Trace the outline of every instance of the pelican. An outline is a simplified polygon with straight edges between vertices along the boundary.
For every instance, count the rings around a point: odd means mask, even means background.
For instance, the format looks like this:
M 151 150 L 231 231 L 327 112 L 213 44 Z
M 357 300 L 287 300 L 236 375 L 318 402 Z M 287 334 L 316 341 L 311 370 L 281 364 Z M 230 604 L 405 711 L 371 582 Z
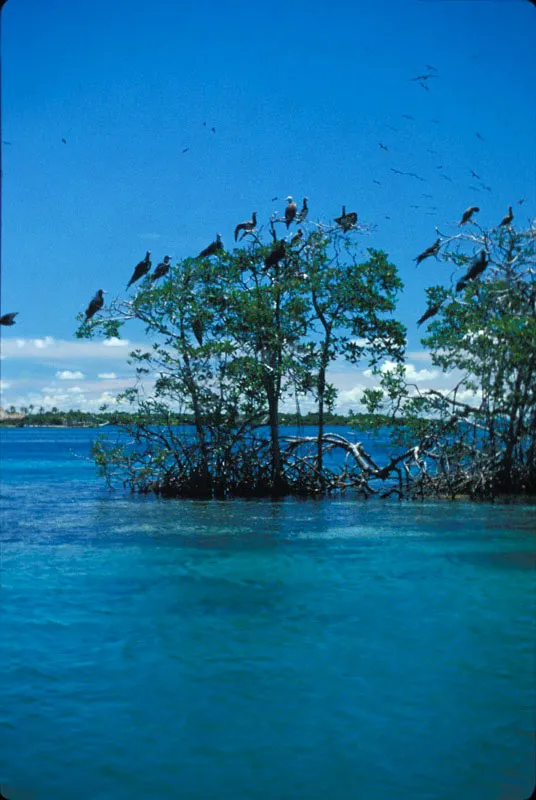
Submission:
M 127 289 L 135 282 L 145 275 L 150 271 L 151 265 L 150 256 L 150 252 L 146 250 L 146 255 L 144 260 L 139 262 L 136 266 L 132 276 L 128 284 L 127 285 Z
M 85 312 L 87 321 L 104 306 L 104 299 L 103 297 L 104 291 L 105 290 L 99 289 L 96 294 L 92 299 L 89 304 Z
M 244 230 L 244 233 L 249 233 L 254 231 L 256 227 L 257 221 L 257 213 L 255 210 L 252 215 L 252 220 L 241 223 L 236 226 L 234 234 L 234 238 L 235 242 L 237 241 L 239 232 Z
M 297 212 L 297 206 L 295 202 L 290 195 L 287 199 L 287 206 L 285 210 L 285 221 L 287 230 L 295 217 Z
M 441 303 L 435 305 L 428 308 L 420 318 L 417 323 L 418 327 L 424 322 L 430 318 L 436 315 L 441 307 Z
M 509 206 L 509 210 L 508 213 L 502 220 L 499 224 L 499 227 L 503 226 L 507 226 L 510 225 L 514 217 L 513 211 L 511 206 Z
M 354 227 L 356 223 L 358 218 L 357 213 L 353 212 L 346 212 L 345 204 L 342 207 L 342 213 L 340 217 L 333 219 L 343 230 L 343 231 L 347 231 Z
M 278 265 L 281 260 L 285 257 L 286 253 L 286 244 L 284 240 L 281 240 L 275 248 L 265 257 L 264 262 L 265 267 L 268 268 Z
M 307 204 L 308 198 L 304 196 L 302 207 L 300 211 L 296 217 L 296 223 L 298 224 L 302 223 L 306 219 L 308 212 L 308 206 Z
M 154 273 L 150 277 L 151 280 L 154 281 L 162 277 L 168 273 L 170 268 L 170 256 L 165 256 L 162 262 L 159 263 L 155 269 Z
M 199 254 L 198 258 L 207 257 L 214 255 L 219 252 L 223 251 L 223 246 L 220 233 L 218 233 L 215 240 L 203 250 Z
M 486 251 L 482 249 L 478 256 L 474 259 L 465 275 L 456 283 L 456 292 L 460 291 L 471 281 L 480 275 L 486 268 L 488 263 Z
M 0 325 L 4 325 L 9 326 L 16 324 L 15 322 L 15 318 L 19 312 L 13 312 L 11 313 L 7 313 L 1 316 L 0 317 Z
M 480 208 L 476 206 L 472 206 L 467 209 L 463 214 L 460 222 L 460 226 L 464 225 L 470 221 L 473 214 L 479 212 Z
M 417 265 L 421 263 L 424 260 L 432 256 L 437 256 L 438 251 L 439 252 L 441 240 L 437 239 L 431 246 L 426 249 L 415 258 Z

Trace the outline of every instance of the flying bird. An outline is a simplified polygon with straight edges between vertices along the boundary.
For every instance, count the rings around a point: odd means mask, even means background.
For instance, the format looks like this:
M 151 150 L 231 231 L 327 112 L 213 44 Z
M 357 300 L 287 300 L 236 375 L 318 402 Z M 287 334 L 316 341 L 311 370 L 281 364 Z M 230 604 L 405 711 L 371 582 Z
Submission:
M 456 292 L 460 291 L 471 281 L 477 277 L 486 269 L 488 262 L 487 255 L 485 250 L 481 250 L 478 256 L 472 261 L 471 265 L 466 273 L 456 284 Z
M 478 132 L 477 131 L 475 135 L 478 137 L 476 138 L 478 138 L 482 141 L 484 141 L 484 137 Z
M 278 200 L 279 199 L 276 195 L 275 197 L 272 197 L 271 201 L 273 202 Z
M 427 64 L 426 65 L 426 69 L 430 71 L 437 72 L 437 67 L 436 69 L 433 65 Z
M 480 208 L 476 206 L 469 207 L 463 214 L 462 218 L 459 224 L 460 226 L 464 225 L 470 221 L 474 213 L 480 212 Z
M 342 212 L 340 217 L 333 219 L 345 232 L 353 228 L 357 222 L 358 216 L 356 212 L 346 212 L 345 204 L 342 207 Z
M 473 178 L 480 180 L 481 179 L 479 175 L 473 170 L 471 169 L 470 171 Z
M 264 264 L 266 268 L 277 266 L 281 260 L 285 257 L 286 253 L 286 244 L 284 240 L 281 240 L 273 250 L 266 256 L 264 260 Z
M 418 327 L 424 322 L 437 314 L 441 307 L 441 304 L 439 303 L 428 308 L 420 318 L 417 323 Z
M 103 299 L 104 290 L 99 289 L 95 295 L 90 302 L 85 312 L 87 321 L 92 317 L 103 307 L 104 303 L 104 297 Z
M 503 218 L 499 224 L 499 227 L 506 226 L 510 225 L 514 217 L 513 211 L 511 206 L 509 206 L 509 210 L 507 215 Z
M 427 197 L 425 198 L 433 199 L 433 196 L 431 194 L 423 193 L 422 192 L 422 196 Z
M 373 179 L 373 183 L 377 184 L 378 185 L 382 185 L 381 182 L 377 181 L 379 180 Z
M 426 73 L 428 74 L 421 75 L 411 79 L 411 81 L 415 82 L 416 81 L 425 81 L 431 78 L 435 78 L 439 76 L 430 73 Z
M 199 318 L 195 318 L 192 323 L 192 330 L 197 341 L 201 347 L 203 343 L 203 335 L 204 329 L 203 324 Z
M 210 244 L 203 250 L 202 250 L 198 256 L 198 258 L 208 257 L 216 254 L 224 250 L 223 246 L 220 233 L 218 233 L 215 240 Z
M 154 273 L 150 276 L 152 281 L 154 281 L 164 276 L 169 272 L 170 266 L 170 256 L 165 256 L 162 262 L 159 263 L 155 269 Z
M 303 222 L 306 218 L 308 214 L 308 206 L 307 204 L 308 198 L 304 196 L 302 207 L 296 217 L 296 223 L 299 224 Z
M 438 238 L 434 243 L 434 244 L 427 248 L 414 259 L 418 265 L 424 260 L 432 256 L 436 256 L 440 249 L 441 239 Z
M 148 273 L 151 269 L 150 252 L 146 250 L 146 255 L 144 259 L 137 264 L 135 268 L 132 276 L 126 288 L 128 289 L 130 285 L 137 281 Z
M 380 141 L 379 146 L 380 148 L 385 151 L 388 151 L 388 147 L 384 144 L 381 142 Z
M 285 221 L 287 230 L 294 219 L 297 213 L 297 206 L 295 202 L 290 195 L 287 199 L 287 206 L 285 210 Z
M 183 154 L 189 151 L 189 149 L 191 148 L 187 147 L 183 149 L 182 152 Z
M 216 129 L 217 128 L 213 127 L 211 128 L 211 132 L 215 134 L 216 133 Z
M 0 325 L 10 326 L 15 324 L 15 318 L 19 312 L 10 312 L 12 313 L 7 313 L 1 316 L 0 317 Z
M 440 177 L 450 182 L 453 182 L 451 178 L 448 176 L 444 174 L 441 174 Z
M 67 144 L 67 142 L 65 138 L 63 138 L 61 139 L 62 143 Z
M 244 230 L 244 234 L 252 232 L 256 229 L 257 219 L 257 213 L 255 210 L 252 214 L 252 219 L 248 221 L 241 223 L 236 226 L 234 234 L 234 238 L 235 242 L 237 241 L 239 232 Z
M 406 119 L 414 121 L 416 119 L 412 116 L 407 114 L 402 114 L 401 116 Z

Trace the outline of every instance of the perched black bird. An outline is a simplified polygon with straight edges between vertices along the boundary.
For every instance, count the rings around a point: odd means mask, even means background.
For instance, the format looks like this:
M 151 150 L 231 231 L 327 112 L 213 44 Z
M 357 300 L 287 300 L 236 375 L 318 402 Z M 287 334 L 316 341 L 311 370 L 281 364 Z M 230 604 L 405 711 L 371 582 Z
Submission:
M 99 289 L 96 294 L 90 302 L 85 312 L 87 322 L 96 313 L 102 308 L 104 304 L 104 300 L 103 296 L 104 292 L 102 289 Z
M 266 268 L 274 267 L 285 257 L 286 253 L 286 244 L 284 240 L 281 240 L 273 250 L 265 257 L 264 264 Z
M 478 256 L 472 261 L 471 265 L 466 273 L 456 284 L 456 292 L 461 291 L 468 283 L 476 278 L 486 269 L 488 262 L 487 255 L 485 250 L 481 250 Z
M 241 223 L 236 226 L 234 234 L 234 238 L 235 242 L 237 241 L 239 232 L 242 231 L 245 233 L 251 232 L 255 230 L 257 222 L 257 213 L 255 210 L 252 215 L 252 220 Z
M 353 228 L 357 222 L 358 216 L 356 212 L 346 212 L 345 205 L 342 205 L 342 214 L 338 218 L 334 218 L 334 220 L 345 232 Z
M 418 327 L 424 322 L 437 314 L 441 307 L 441 303 L 435 305 L 428 308 L 420 318 L 417 323 Z
M 15 322 L 15 318 L 19 312 L 13 312 L 11 313 L 7 313 L 1 316 L 0 317 L 0 325 L 4 325 L 9 326 L 16 324 Z
M 209 245 L 203 250 L 202 250 L 197 258 L 208 257 L 213 255 L 224 250 L 220 234 L 218 232 L 216 239 Z
M 296 223 L 299 224 L 303 222 L 306 218 L 308 213 L 308 206 L 307 204 L 308 198 L 304 196 L 302 207 L 300 211 L 296 217 Z
M 137 281 L 148 273 L 151 268 L 150 253 L 148 250 L 146 253 L 145 259 L 139 262 L 136 266 L 133 273 L 132 277 L 127 285 L 127 290 L 130 286 L 130 285 Z
M 285 210 L 285 221 L 287 229 L 288 229 L 290 225 L 296 216 L 297 212 L 297 206 L 295 202 L 290 195 L 287 199 L 287 206 Z
M 463 213 L 462 218 L 459 224 L 464 225 L 470 221 L 473 214 L 479 212 L 481 208 L 474 206 L 470 207 Z
M 290 241 L 290 246 L 294 245 L 295 244 L 303 238 L 303 229 L 299 229 L 292 237 Z
M 203 342 L 203 330 L 204 332 L 203 324 L 199 318 L 195 318 L 192 323 L 192 329 L 195 337 L 199 345 L 202 346 Z
M 427 248 L 414 259 L 417 263 L 417 265 L 421 263 L 424 260 L 432 256 L 436 256 L 440 249 L 441 240 L 437 239 L 434 244 Z
M 499 227 L 504 226 L 510 225 L 514 217 L 513 211 L 511 206 L 509 206 L 509 210 L 508 213 L 502 220 L 499 224 Z
M 151 281 L 154 281 L 164 276 L 169 272 L 170 266 L 170 256 L 165 256 L 162 262 L 159 263 L 155 269 L 154 273 L 150 277 Z

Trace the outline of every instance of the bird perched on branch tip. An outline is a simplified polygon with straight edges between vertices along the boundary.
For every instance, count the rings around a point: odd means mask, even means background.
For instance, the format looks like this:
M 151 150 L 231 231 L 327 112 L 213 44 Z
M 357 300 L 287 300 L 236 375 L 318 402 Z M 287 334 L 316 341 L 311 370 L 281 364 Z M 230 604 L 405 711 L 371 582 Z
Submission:
M 144 276 L 150 271 L 151 267 L 150 252 L 146 250 L 146 255 L 144 259 L 137 264 L 132 275 L 131 279 L 127 285 L 127 289 L 135 282 Z
M 250 233 L 254 231 L 256 227 L 257 221 L 257 213 L 255 210 L 252 214 L 252 219 L 248 221 L 241 223 L 236 226 L 234 234 L 234 238 L 235 242 L 237 241 L 239 232 L 242 231 L 245 233 Z
M 90 302 L 85 312 L 87 321 L 91 318 L 103 307 L 104 303 L 104 297 L 103 299 L 104 290 L 99 289 L 95 295 Z
M 480 208 L 475 206 L 470 207 L 463 213 L 462 218 L 459 224 L 464 225 L 470 221 L 474 213 L 480 212 Z
M 165 256 L 162 262 L 159 263 L 155 269 L 154 273 L 150 276 L 152 281 L 154 281 L 164 276 L 169 272 L 170 266 L 170 256 Z
M 287 199 L 287 206 L 285 210 L 285 221 L 287 229 L 288 229 L 290 225 L 296 216 L 297 212 L 297 206 L 295 202 L 290 195 Z
M 434 244 L 427 248 L 414 259 L 418 265 L 424 260 L 432 256 L 436 256 L 440 249 L 441 239 L 438 238 L 434 243 Z
M 223 246 L 220 233 L 218 233 L 215 240 L 203 250 L 199 254 L 198 258 L 208 257 L 216 254 L 224 250 Z

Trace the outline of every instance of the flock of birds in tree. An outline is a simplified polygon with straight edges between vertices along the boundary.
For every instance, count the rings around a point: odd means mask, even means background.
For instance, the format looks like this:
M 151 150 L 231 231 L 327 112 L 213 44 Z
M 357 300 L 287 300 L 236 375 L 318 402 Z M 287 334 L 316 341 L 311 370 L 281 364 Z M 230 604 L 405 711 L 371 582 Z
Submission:
M 298 225 L 306 220 L 308 213 L 308 197 L 303 198 L 302 206 L 299 211 L 296 203 L 290 195 L 287 200 L 284 216 L 280 221 L 285 223 L 287 230 L 293 222 Z M 127 285 L 126 289 L 149 274 L 152 264 L 150 251 L 147 251 L 144 259 L 137 264 Z M 267 268 L 276 266 L 285 256 L 287 252 L 287 243 L 284 239 L 274 245 L 273 250 L 264 258 L 264 263 Z M 235 242 L 241 240 L 244 236 L 255 232 L 257 224 L 257 212 L 253 211 L 251 219 L 238 224 L 235 228 L 234 235 Z M 358 217 L 357 212 L 346 212 L 346 208 L 343 204 L 341 215 L 333 220 L 345 233 L 355 227 Z M 99 289 L 90 302 L 85 312 L 86 321 L 90 320 L 104 305 L 104 290 Z M 215 240 L 200 252 L 197 258 L 207 258 L 223 251 L 224 247 L 220 233 L 218 233 Z M 151 282 L 157 280 L 165 276 L 170 270 L 170 257 L 166 255 L 163 260 L 158 264 L 150 277 Z M 294 244 L 304 235 L 300 229 L 292 238 L 290 244 Z M 202 332 L 194 330 L 198 342 L 202 343 Z M 5 322 L 2 324 L 13 324 L 13 322 Z
M 488 256 L 485 249 L 482 249 L 477 256 L 473 258 L 465 274 L 456 283 L 455 291 L 460 292 L 470 283 L 483 273 L 488 264 Z M 434 243 L 418 255 L 415 259 L 418 266 L 422 261 L 433 256 L 436 259 L 441 247 L 441 240 L 439 237 Z M 416 325 L 420 325 L 437 314 L 441 307 L 442 303 L 437 303 L 429 307 L 419 319 Z M 474 214 L 479 212 L 480 208 L 476 206 L 470 206 L 463 214 L 459 224 L 461 226 L 465 225 L 471 221 Z M 512 207 L 509 206 L 508 212 L 500 222 L 498 227 L 507 227 L 512 223 L 514 216 Z

